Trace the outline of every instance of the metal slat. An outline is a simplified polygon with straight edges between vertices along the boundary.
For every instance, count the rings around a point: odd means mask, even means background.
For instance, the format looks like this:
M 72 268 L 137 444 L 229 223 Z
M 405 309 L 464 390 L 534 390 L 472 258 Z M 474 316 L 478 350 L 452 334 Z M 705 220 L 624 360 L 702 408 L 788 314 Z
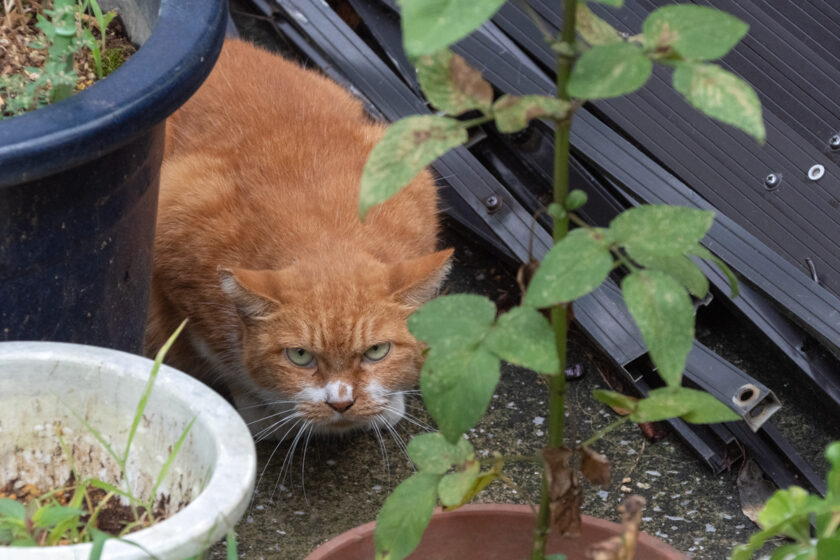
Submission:
M 288 15 L 289 19 L 317 42 L 320 47 L 328 50 L 327 54 L 331 60 L 361 94 L 368 99 L 391 121 L 406 115 L 432 113 L 423 101 L 416 97 L 406 85 L 395 78 L 387 67 L 337 16 L 327 5 L 299 0 L 278 0 L 278 7 Z M 486 223 L 516 258 L 527 259 L 531 217 L 505 190 L 498 182 L 464 147 L 452 150 L 437 160 L 432 166 L 452 187 L 482 221 Z M 544 254 L 550 245 L 550 236 L 537 230 L 534 245 L 535 253 Z M 491 196 L 498 196 L 503 202 L 498 212 L 488 213 L 484 201 Z
M 773 111 L 772 103 L 765 103 L 765 115 L 768 128 L 768 145 L 763 149 L 741 140 L 739 134 L 689 109 L 679 94 L 674 91 L 667 76 L 660 69 L 643 90 L 625 98 L 596 102 L 596 106 L 715 206 L 774 248 L 805 275 L 806 267 L 802 257 L 810 257 L 817 265 L 823 286 L 840 294 L 840 254 L 836 240 L 840 238 L 840 221 L 835 206 L 840 206 L 834 185 L 840 184 L 840 170 L 823 151 L 810 147 L 789 124 L 798 120 Z M 637 0 L 625 4 L 625 9 L 618 11 L 600 8 L 599 13 L 619 28 L 636 32 L 648 10 L 639 6 L 645 0 Z M 746 61 L 742 71 L 752 81 L 778 75 L 780 81 L 785 77 L 777 70 L 758 71 L 749 66 L 760 57 L 744 55 L 756 41 L 748 37 L 725 61 Z M 782 187 L 772 193 L 765 192 L 761 180 L 770 171 L 781 171 L 784 177 Z M 825 166 L 825 175 L 818 183 L 806 179 L 807 170 L 816 162 Z M 817 79 L 809 74 L 788 85 L 787 90 L 795 90 L 808 84 L 807 78 Z M 546 45 L 537 45 L 542 59 L 553 56 Z M 735 5 L 716 0 L 715 4 L 728 8 Z M 640 113 L 648 115 L 646 119 L 630 118 Z M 556 5 L 548 4 L 543 10 L 557 10 Z M 768 101 L 761 83 L 757 88 Z M 804 62 L 799 66 L 806 68 L 814 65 Z M 788 105 L 806 102 L 794 99 Z M 535 6 L 545 5 L 545 0 L 540 0 Z

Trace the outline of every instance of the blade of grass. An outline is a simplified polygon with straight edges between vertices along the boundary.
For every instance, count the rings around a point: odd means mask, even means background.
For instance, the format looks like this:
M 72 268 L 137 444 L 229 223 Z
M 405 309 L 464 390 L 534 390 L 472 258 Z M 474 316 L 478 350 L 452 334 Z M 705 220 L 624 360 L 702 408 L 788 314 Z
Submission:
M 75 418 L 82 423 L 85 427 L 99 442 L 110 456 L 117 462 L 120 467 L 124 470 L 124 462 L 121 458 L 104 438 L 101 433 L 91 426 L 87 421 L 87 420 L 80 415 L 59 397 L 60 400 Z
M 52 546 L 58 543 L 65 535 L 67 533 L 80 524 L 80 516 L 78 515 L 58 523 L 53 529 L 49 531 L 46 542 L 47 545 Z
M 114 492 L 108 492 L 92 512 L 89 518 L 82 531 L 83 536 L 87 532 L 91 534 L 92 531 L 96 529 L 95 525 L 98 518 L 98 516 L 109 500 L 114 496 Z
M 93 545 L 89 556 L 89 560 L 100 560 L 102 555 L 105 543 L 111 536 L 103 532 L 96 529 L 92 529 L 92 539 Z
M 153 487 L 147 509 L 149 511 L 150 517 L 154 518 L 152 512 L 158 489 L 169 469 L 186 437 L 189 433 L 197 417 L 193 417 L 186 427 L 173 447 L 160 471 Z
M 115 486 L 98 479 L 89 479 L 87 482 L 92 486 L 104 490 L 104 491 L 114 493 L 127 499 L 136 505 L 145 506 L 145 503 L 131 494 L 122 490 Z
M 227 560 L 237 560 L 238 556 L 238 550 L 236 534 L 233 529 L 232 529 L 227 532 L 226 537 L 226 544 Z
M 121 465 L 125 465 L 135 434 L 141 420 L 159 370 L 166 354 L 173 344 L 187 323 L 185 319 L 157 353 L 150 376 L 140 400 L 137 406 L 127 442 Z

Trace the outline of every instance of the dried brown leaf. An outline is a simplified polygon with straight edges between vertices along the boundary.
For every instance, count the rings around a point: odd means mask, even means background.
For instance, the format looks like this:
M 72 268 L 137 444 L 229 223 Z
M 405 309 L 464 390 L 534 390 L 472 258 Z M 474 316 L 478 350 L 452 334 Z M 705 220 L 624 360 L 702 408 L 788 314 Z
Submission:
M 587 551 L 587 558 L 591 560 L 633 560 L 638 540 L 639 527 L 646 502 L 643 497 L 636 495 L 631 495 L 618 507 L 622 521 L 622 534 L 618 535 L 591 545 Z
M 610 484 L 610 464 L 607 458 L 589 448 L 584 447 L 582 451 L 581 472 L 592 484 L 606 486 Z
M 581 490 L 576 471 L 569 467 L 569 460 L 572 455 L 572 451 L 565 447 L 556 447 L 554 448 L 544 448 L 542 452 L 546 471 L 551 517 L 551 527 L 561 535 L 576 536 L 580 534 L 581 518 L 580 510 L 582 501 Z
M 528 262 L 521 265 L 518 269 L 516 279 L 521 291 L 523 297 L 532 278 L 539 266 L 539 261 L 531 257 Z
M 763 507 L 766 501 L 773 495 L 775 488 L 764 476 L 762 471 L 752 459 L 746 459 L 738 473 L 737 482 L 742 513 L 757 525 L 758 521 L 758 513 Z
M 489 108 L 493 102 L 493 90 L 491 85 L 483 79 L 480 71 L 469 66 L 465 59 L 454 53 L 450 62 L 449 70 L 450 76 L 453 83 L 459 91 L 471 98 L 479 100 Z

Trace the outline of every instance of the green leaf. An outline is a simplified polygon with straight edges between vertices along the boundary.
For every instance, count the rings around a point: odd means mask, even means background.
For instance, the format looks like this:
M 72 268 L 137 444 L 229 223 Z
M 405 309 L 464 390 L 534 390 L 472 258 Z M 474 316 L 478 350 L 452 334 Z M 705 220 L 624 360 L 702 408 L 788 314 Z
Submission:
M 418 78 L 422 89 L 431 104 L 451 115 L 458 115 L 473 108 L 488 113 L 493 103 L 493 90 L 491 85 L 482 78 L 481 72 L 469 66 L 463 58 L 447 49 L 444 49 L 433 54 L 420 56 L 415 64 Z
M 468 294 L 458 294 L 439 297 L 428 302 L 410 316 L 407 323 L 409 330 L 414 337 L 425 342 L 439 355 L 476 346 L 492 327 L 496 313 L 496 306 L 491 300 L 483 296 Z
M 553 331 L 547 319 L 539 312 L 530 308 L 516 307 L 499 317 L 495 327 L 485 339 L 484 347 L 506 361 L 545 374 L 555 374 L 559 372 L 559 364 Z
M 681 255 L 694 249 L 712 225 L 714 218 L 714 212 L 679 206 L 659 205 L 642 205 L 625 211 L 610 222 L 610 230 L 615 241 L 624 246 L 632 258 L 636 259 L 636 252 L 641 257 L 652 254 L 669 256 Z
M 725 404 L 720 401 L 712 395 L 706 392 L 687 388 L 680 388 L 680 393 L 693 402 L 693 409 L 688 413 L 681 416 L 682 419 L 690 423 L 700 424 L 726 422 L 740 420 L 739 416 Z
M 487 408 L 500 376 L 500 362 L 498 358 L 486 350 L 480 348 L 470 351 L 465 351 L 439 356 L 432 350 L 428 355 L 421 372 L 421 388 L 423 399 L 429 412 L 437 423 L 442 434 L 452 443 L 457 443 L 461 435 L 476 424 Z
M 639 399 L 637 398 L 612 391 L 600 389 L 593 389 L 593 396 L 596 400 L 605 404 L 615 409 L 624 410 L 631 412 L 636 410 Z
M 463 465 L 466 461 L 474 458 L 474 452 L 472 444 L 465 439 L 459 438 L 455 444 L 449 442 L 439 433 L 427 433 L 415 437 L 409 442 L 407 450 L 409 456 L 416 466 L 418 471 L 433 474 L 444 474 L 454 465 Z
M 456 506 L 462 503 L 463 499 L 472 488 L 479 476 L 479 471 L 480 467 L 478 462 L 471 462 L 464 470 L 446 475 L 441 479 L 438 488 L 438 494 L 442 505 L 449 507 Z
M 41 528 L 48 528 L 69 519 L 82 515 L 84 510 L 62 506 L 46 506 L 37 510 L 33 515 L 32 519 L 35 526 Z
M 731 298 L 737 297 L 739 293 L 739 286 L 737 277 L 735 275 L 725 262 L 702 246 L 698 244 L 698 245 L 687 252 L 690 254 L 712 262 L 722 271 L 729 281 L 730 286 Z
M 775 527 L 777 533 L 784 534 L 802 542 L 808 542 L 810 528 L 808 511 L 806 507 L 809 503 L 809 493 L 799 486 L 792 486 L 786 489 L 777 490 L 758 513 L 758 523 L 764 528 Z
M 472 486 L 463 496 L 459 503 L 444 507 L 445 512 L 457 508 L 471 501 L 490 484 L 501 476 L 501 472 L 504 464 L 501 460 L 494 464 L 491 469 L 480 474 L 475 480 Z
M 705 114 L 722 122 L 736 127 L 751 135 L 760 143 L 764 143 L 766 134 L 762 116 L 761 103 L 756 93 L 748 83 L 739 77 L 713 64 L 689 63 L 679 63 L 674 71 L 673 78 L 674 88 L 684 96 L 690 104 Z
M 816 546 L 817 560 L 823 560 L 836 559 L 840 558 L 840 537 L 825 537 L 818 539 Z
M 493 105 L 492 112 L 499 132 L 508 133 L 514 132 L 524 129 L 533 118 L 546 118 L 556 120 L 561 120 L 569 117 L 571 105 L 567 102 L 556 98 L 539 95 L 516 96 L 508 94 L 501 96 Z
M 816 551 L 815 547 L 811 545 L 806 545 L 798 543 L 792 543 L 775 549 L 769 558 L 769 560 L 819 560 L 819 557 L 815 557 Z
M 797 486 L 790 486 L 789 488 L 777 490 L 758 513 L 758 522 L 761 527 L 769 527 L 790 521 L 791 517 L 796 517 L 805 513 L 809 495 L 805 489 Z
M 93 545 L 88 560 L 100 560 L 106 542 L 111 536 L 95 528 L 91 528 L 92 540 Z
M 567 210 L 572 211 L 576 210 L 582 207 L 586 204 L 588 198 L 587 193 L 579 189 L 575 189 L 568 193 L 566 201 L 566 206 Z
M 0 517 L 7 517 L 19 520 L 24 520 L 26 515 L 25 507 L 17 501 L 6 498 L 0 498 Z
M 433 53 L 458 41 L 480 26 L 487 20 L 504 4 L 504 0 L 412 0 L 400 0 L 404 48 L 407 55 L 413 57 Z
M 528 287 L 523 304 L 537 308 L 547 307 L 563 302 L 572 301 L 592 291 L 602 283 L 612 269 L 613 261 L 609 248 L 610 241 L 608 231 L 601 229 L 590 230 L 581 228 L 569 232 L 564 239 L 554 245 L 538 268 Z
M 585 2 L 578 2 L 576 10 L 576 30 L 586 42 L 593 46 L 598 45 L 603 45 L 620 42 L 622 39 L 618 32 L 608 23 L 593 13 Z
M 11 546 L 16 547 L 35 547 L 39 544 L 28 534 L 21 534 L 16 536 L 14 541 L 11 544 Z
M 692 346 L 694 335 L 694 309 L 690 299 L 684 288 L 671 276 L 656 270 L 633 271 L 622 282 L 622 291 L 625 302 L 639 329 L 648 348 L 650 356 L 657 368 L 659 374 L 668 386 L 679 386 L 685 366 L 687 356 Z
M 595 46 L 582 54 L 574 66 L 567 88 L 568 95 L 581 99 L 599 99 L 615 97 L 631 93 L 645 84 L 652 71 L 652 63 L 638 45 L 626 42 Z
M 567 560 L 567 557 L 563 554 L 558 553 L 556 554 L 548 554 L 545 556 L 545 560 Z M 594 1 L 598 1 L 600 0 L 596 0 Z
M 709 290 L 709 283 L 702 271 L 691 259 L 683 255 L 665 256 L 661 255 L 638 253 L 633 254 L 634 260 L 646 268 L 665 272 L 673 277 L 693 295 L 698 298 L 702 298 L 706 296 Z
M 840 498 L 840 441 L 835 441 L 826 448 L 825 455 L 831 465 L 830 469 L 827 476 L 827 488 L 830 496 L 834 496 Z
M 628 416 L 635 423 L 653 422 L 671 418 L 680 417 L 692 411 L 694 405 L 691 400 L 693 395 L 686 393 L 687 389 L 680 387 L 664 387 L 650 391 L 647 398 L 641 399 L 637 402 L 636 410 Z
M 563 207 L 556 203 L 552 201 L 548 206 L 546 210 L 548 214 L 554 218 L 558 219 L 562 219 L 567 216 L 567 212 Z
M 404 117 L 389 127 L 384 136 L 371 152 L 362 173 L 359 203 L 359 215 L 363 218 L 372 207 L 385 201 L 414 179 L 425 167 L 450 149 L 467 141 L 467 131 L 459 121 L 450 118 L 432 115 Z
M 722 57 L 734 47 L 748 31 L 749 27 L 746 23 L 727 13 L 710 7 L 684 4 L 665 6 L 655 10 L 647 17 L 643 24 L 645 47 L 655 53 L 665 53 L 672 50 L 686 59 L 701 60 L 716 59 Z
M 416 548 L 431 517 L 436 503 L 438 482 L 441 476 L 425 473 L 417 473 L 401 483 L 386 500 L 378 515 L 374 536 L 377 560 L 402 560 Z

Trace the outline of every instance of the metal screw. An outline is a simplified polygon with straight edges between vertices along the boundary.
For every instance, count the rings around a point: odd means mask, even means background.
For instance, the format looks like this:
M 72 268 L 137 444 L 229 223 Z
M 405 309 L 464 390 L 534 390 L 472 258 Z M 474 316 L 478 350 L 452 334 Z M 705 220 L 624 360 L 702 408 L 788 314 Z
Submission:
M 835 151 L 840 150 L 840 134 L 836 134 L 830 137 L 828 144 L 829 143 L 830 150 Z
M 770 173 L 765 177 L 764 181 L 764 185 L 766 188 L 771 190 L 776 188 L 780 185 L 781 181 L 781 175 L 776 173 Z
M 493 213 L 499 210 L 501 206 L 501 202 L 500 198 L 495 195 L 490 195 L 492 196 L 487 197 L 484 202 L 486 209 L 489 213 Z
M 813 181 L 816 181 L 823 177 L 825 170 L 824 166 L 819 164 L 815 164 L 809 169 L 808 174 L 808 178 Z

